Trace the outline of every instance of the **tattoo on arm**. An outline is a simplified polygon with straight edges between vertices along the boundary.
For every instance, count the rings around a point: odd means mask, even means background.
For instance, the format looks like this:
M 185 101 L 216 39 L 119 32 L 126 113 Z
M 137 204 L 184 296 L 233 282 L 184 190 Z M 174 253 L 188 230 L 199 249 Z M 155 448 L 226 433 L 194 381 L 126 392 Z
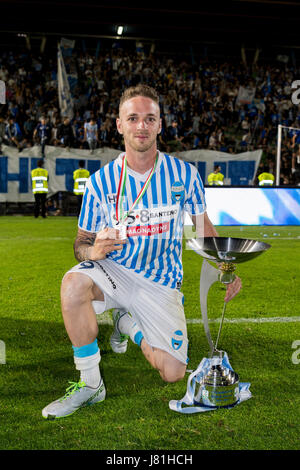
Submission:
M 86 232 L 80 229 L 78 229 L 78 231 L 76 239 L 74 243 L 74 253 L 75 257 L 79 262 L 88 260 L 89 258 L 88 253 L 88 249 L 93 245 L 97 234 L 93 233 Z

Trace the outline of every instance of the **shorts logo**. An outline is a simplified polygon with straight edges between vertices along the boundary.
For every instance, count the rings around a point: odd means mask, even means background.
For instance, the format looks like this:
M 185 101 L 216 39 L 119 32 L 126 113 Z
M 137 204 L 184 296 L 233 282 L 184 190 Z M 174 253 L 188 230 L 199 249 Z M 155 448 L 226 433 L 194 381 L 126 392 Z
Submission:
M 175 203 L 179 202 L 183 200 L 185 195 L 185 189 L 183 184 L 179 181 L 175 182 L 174 182 L 171 187 L 171 191 L 172 201 Z
M 85 261 L 81 263 L 80 264 L 79 270 L 80 269 L 89 269 L 94 268 L 94 263 L 91 261 Z
M 174 332 L 174 337 L 172 339 L 172 346 L 174 350 L 179 350 L 183 343 L 183 338 L 182 340 L 183 334 L 184 333 L 180 330 L 178 330 Z
M 116 290 L 116 285 L 114 281 L 111 277 L 103 267 L 97 260 L 96 263 L 103 272 L 107 278 L 108 280 L 111 284 L 114 290 L 115 288 Z

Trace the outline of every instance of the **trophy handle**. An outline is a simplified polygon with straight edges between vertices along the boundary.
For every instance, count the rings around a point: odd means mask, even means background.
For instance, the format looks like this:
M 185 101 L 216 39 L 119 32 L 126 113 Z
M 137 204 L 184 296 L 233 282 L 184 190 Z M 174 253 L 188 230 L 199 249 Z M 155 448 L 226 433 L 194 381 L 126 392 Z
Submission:
M 202 316 L 205 333 L 211 350 L 212 355 L 214 351 L 214 345 L 212 340 L 208 323 L 207 308 L 207 302 L 208 292 L 210 288 L 213 284 L 219 280 L 219 270 L 210 265 L 204 258 L 203 260 L 200 277 L 200 305 Z

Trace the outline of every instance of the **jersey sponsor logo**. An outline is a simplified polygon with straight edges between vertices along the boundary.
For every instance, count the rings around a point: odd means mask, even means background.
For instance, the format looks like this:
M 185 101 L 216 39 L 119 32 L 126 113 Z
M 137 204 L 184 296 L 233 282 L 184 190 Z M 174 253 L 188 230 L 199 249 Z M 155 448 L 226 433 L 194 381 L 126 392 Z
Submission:
M 150 236 L 165 233 L 169 231 L 170 229 L 170 224 L 171 223 L 167 222 L 166 223 L 162 223 L 150 225 L 140 226 L 132 226 L 127 228 L 127 237 L 140 236 Z
M 164 233 L 170 231 L 170 221 L 178 216 L 179 212 L 174 206 L 160 206 L 162 207 L 147 209 L 149 208 L 137 209 L 129 212 L 125 224 L 128 228 L 127 236 L 135 236 L 142 235 L 149 236 Z M 112 219 L 113 227 L 117 228 L 119 222 L 117 222 L 115 213 L 112 213 Z
M 161 222 L 166 219 L 169 221 L 177 216 L 178 210 L 171 206 L 163 206 L 161 207 L 148 209 L 148 208 L 139 209 L 130 211 L 126 220 L 126 224 L 129 225 L 133 224 L 134 222 L 138 224 L 146 224 L 149 222 Z M 114 214 L 114 220 L 116 218 Z
M 107 194 L 106 197 L 107 203 L 110 204 L 115 204 L 117 199 L 117 194 Z
M 172 339 L 172 346 L 174 350 L 179 350 L 183 343 L 183 333 L 181 330 L 177 330 L 174 332 L 174 336 Z
M 178 181 L 176 182 L 174 182 L 171 187 L 171 191 L 172 201 L 175 203 L 179 202 L 184 199 L 185 195 L 185 188 L 182 182 Z

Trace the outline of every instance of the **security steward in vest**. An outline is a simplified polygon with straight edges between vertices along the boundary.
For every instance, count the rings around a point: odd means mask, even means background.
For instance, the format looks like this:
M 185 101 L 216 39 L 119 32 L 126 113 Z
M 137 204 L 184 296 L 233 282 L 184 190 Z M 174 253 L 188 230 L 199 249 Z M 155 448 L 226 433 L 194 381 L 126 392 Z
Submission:
M 259 186 L 273 186 L 275 179 L 273 174 L 266 171 L 264 171 L 264 172 L 258 175 L 258 178 Z
M 79 164 L 79 168 L 73 172 L 74 185 L 73 192 L 77 197 L 77 217 L 79 216 L 81 208 L 82 200 L 85 189 L 86 182 L 90 175 L 90 172 L 84 168 L 85 166 L 85 161 L 80 159 Z
M 32 191 L 34 195 L 35 200 L 34 211 L 34 217 L 38 218 L 41 208 L 41 214 L 43 218 L 46 218 L 46 198 L 48 191 L 48 182 L 49 178 L 47 170 L 43 168 L 43 160 L 39 160 L 37 163 L 37 168 L 31 171 L 32 187 Z
M 208 175 L 208 184 L 211 186 L 222 186 L 223 184 L 224 176 L 221 172 L 221 167 L 218 165 L 214 165 L 214 171 Z

